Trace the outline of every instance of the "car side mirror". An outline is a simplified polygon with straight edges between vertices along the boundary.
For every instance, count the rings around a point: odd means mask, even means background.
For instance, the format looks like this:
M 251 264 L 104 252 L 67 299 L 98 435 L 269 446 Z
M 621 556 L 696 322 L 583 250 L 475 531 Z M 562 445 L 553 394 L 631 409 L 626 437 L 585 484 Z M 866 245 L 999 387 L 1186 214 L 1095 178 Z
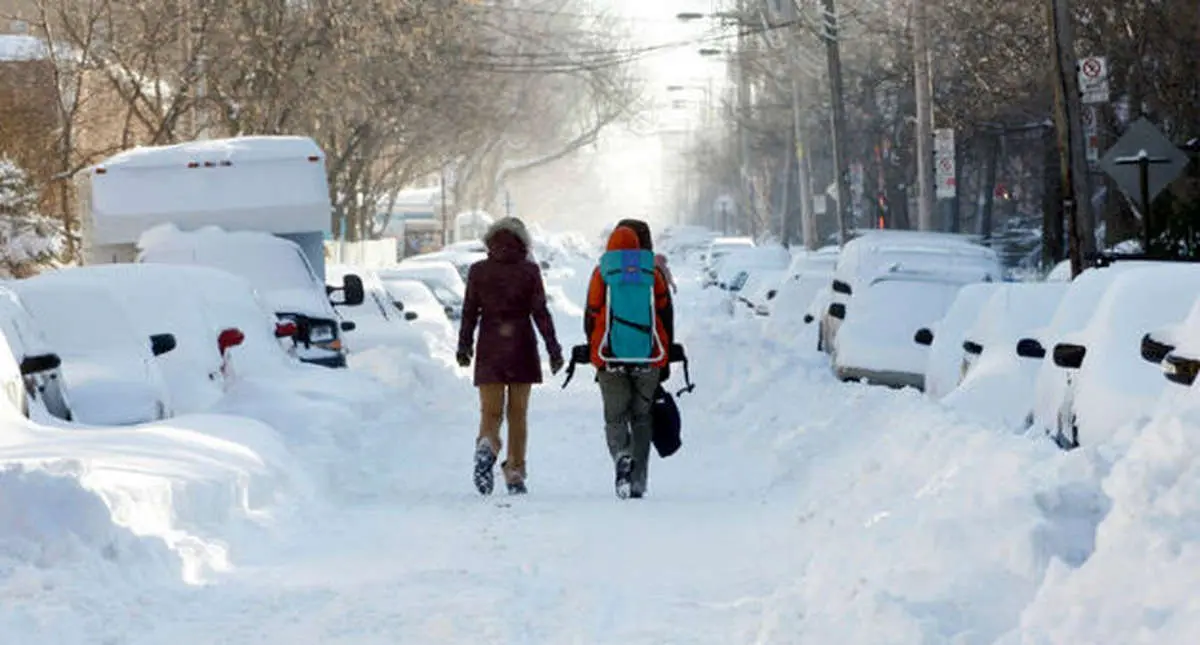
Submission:
M 926 346 L 930 346 L 934 339 L 934 333 L 928 328 L 920 328 L 914 335 L 914 342 L 920 345 Z
M 340 329 L 343 331 L 354 331 L 357 326 L 355 322 L 351 321 L 342 321 L 340 324 Z
M 847 283 L 840 280 L 834 280 L 832 283 L 832 291 L 846 295 L 852 295 L 852 287 Z
M 1164 358 L 1163 365 L 1164 375 L 1168 381 L 1188 387 L 1192 386 L 1200 372 L 1200 363 L 1194 360 L 1181 357 L 1174 354 L 1169 354 Z
M 276 323 L 274 336 L 277 338 L 283 338 L 294 337 L 298 331 L 298 325 L 293 321 L 280 321 Z
M 1016 345 L 1016 352 L 1019 357 L 1038 359 L 1043 359 L 1046 353 L 1045 349 L 1038 340 L 1031 338 L 1023 338 L 1018 341 Z
M 56 369 L 61 366 L 61 360 L 60 356 L 54 353 L 48 353 L 44 354 L 27 356 L 23 359 L 20 365 L 20 371 L 23 376 L 27 376 Z
M 1068 369 L 1077 369 L 1081 366 L 1086 354 L 1086 347 L 1079 345 L 1066 343 L 1062 343 L 1055 346 L 1053 350 L 1053 358 L 1055 365 Z
M 157 334 L 150 336 L 151 348 L 153 356 L 159 356 L 172 351 L 176 348 L 177 344 L 176 338 L 173 334 L 167 333 L 162 334 Z
M 983 349 L 982 345 L 973 341 L 967 340 L 963 342 L 963 349 L 966 353 L 974 355 L 979 355 L 982 353 Z
M 412 311 L 408 311 L 404 313 L 405 319 L 409 321 L 417 320 L 418 316 L 417 312 Z
M 343 284 L 342 288 L 343 294 L 343 300 L 342 304 L 350 306 L 357 306 L 362 304 L 365 299 L 365 289 L 361 277 L 354 274 L 348 274 L 343 277 Z
M 245 339 L 244 333 L 239 328 L 228 328 L 221 331 L 218 336 L 218 348 L 222 357 L 228 349 L 242 344 Z
M 846 314 L 845 304 L 841 303 L 833 303 L 829 305 L 828 312 L 831 317 L 839 319 L 844 319 Z
M 1174 350 L 1174 346 L 1155 340 L 1149 332 L 1142 337 L 1140 350 L 1142 358 L 1148 362 L 1155 364 L 1160 364 L 1170 352 Z
M 541 269 L 546 270 L 550 269 L 550 265 L 548 261 L 543 260 L 539 262 L 539 265 Z
M 810 324 L 814 321 L 814 317 L 811 313 L 807 313 L 803 318 L 803 322 L 806 324 Z
M 396 309 L 402 312 L 405 311 L 405 307 L 403 303 L 403 302 L 396 300 L 392 302 Z
M 767 301 L 773 300 L 777 295 L 777 291 L 776 289 L 772 289 L 767 292 L 766 297 Z

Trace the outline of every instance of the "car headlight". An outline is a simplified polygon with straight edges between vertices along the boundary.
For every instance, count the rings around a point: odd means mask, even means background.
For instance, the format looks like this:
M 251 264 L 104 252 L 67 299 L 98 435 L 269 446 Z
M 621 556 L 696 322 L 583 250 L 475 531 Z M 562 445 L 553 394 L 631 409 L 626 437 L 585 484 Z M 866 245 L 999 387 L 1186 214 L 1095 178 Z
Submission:
M 309 338 L 309 342 L 319 344 L 332 342 L 336 336 L 334 328 L 332 325 L 323 324 L 310 327 Z

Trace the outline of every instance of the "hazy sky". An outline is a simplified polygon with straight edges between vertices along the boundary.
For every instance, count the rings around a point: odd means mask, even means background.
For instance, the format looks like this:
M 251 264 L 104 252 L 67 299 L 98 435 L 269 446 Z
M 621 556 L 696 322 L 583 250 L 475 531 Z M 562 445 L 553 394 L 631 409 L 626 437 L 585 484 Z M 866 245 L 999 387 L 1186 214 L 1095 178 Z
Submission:
M 609 10 L 633 36 L 632 47 L 656 47 L 674 43 L 686 44 L 645 57 L 639 64 L 639 71 L 646 78 L 647 104 L 654 113 L 645 115 L 654 121 L 643 128 L 647 131 L 633 132 L 617 129 L 608 132 L 595 154 L 604 178 L 604 192 L 613 209 L 613 220 L 627 216 L 644 217 L 661 226 L 672 222 L 676 215 L 669 207 L 668 187 L 663 184 L 672 180 L 672 176 L 663 174 L 663 157 L 659 138 L 653 134 L 655 129 L 683 127 L 698 115 L 699 105 L 693 105 L 684 110 L 670 109 L 671 99 L 705 100 L 703 91 L 691 91 L 685 94 L 666 92 L 667 85 L 705 86 L 709 75 L 724 76 L 723 66 L 718 62 L 702 58 L 697 51 L 702 45 L 696 40 L 705 33 L 706 24 L 683 24 L 675 18 L 677 13 L 687 11 L 710 12 L 713 8 L 713 0 L 591 0 L 599 11 Z

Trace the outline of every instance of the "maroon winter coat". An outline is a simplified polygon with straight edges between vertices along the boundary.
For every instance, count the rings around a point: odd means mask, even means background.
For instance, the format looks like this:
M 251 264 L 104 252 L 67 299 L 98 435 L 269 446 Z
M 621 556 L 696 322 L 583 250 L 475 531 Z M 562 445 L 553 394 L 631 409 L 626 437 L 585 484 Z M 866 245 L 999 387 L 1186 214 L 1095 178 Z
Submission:
M 546 298 L 540 268 L 528 259 L 528 244 L 518 233 L 503 227 L 487 237 L 488 257 L 472 266 L 469 271 L 462 314 L 458 348 L 460 352 L 471 350 L 478 325 L 479 335 L 475 362 L 474 381 L 475 386 L 490 384 L 530 384 L 542 382 L 541 364 L 534 328 L 535 322 L 551 357 L 561 357 L 561 347 L 557 340 L 554 325 L 546 304 Z

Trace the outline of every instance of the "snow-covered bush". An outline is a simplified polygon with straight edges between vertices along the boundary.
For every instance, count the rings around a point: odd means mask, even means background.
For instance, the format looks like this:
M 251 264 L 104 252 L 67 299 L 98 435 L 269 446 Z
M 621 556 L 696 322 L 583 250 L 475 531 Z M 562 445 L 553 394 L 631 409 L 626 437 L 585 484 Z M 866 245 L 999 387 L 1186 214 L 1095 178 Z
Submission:
M 36 273 L 38 268 L 52 263 L 61 249 L 62 233 L 60 223 L 39 213 L 37 190 L 24 170 L 6 157 L 0 157 L 0 267 L 9 275 L 15 277 L 25 277 Z

